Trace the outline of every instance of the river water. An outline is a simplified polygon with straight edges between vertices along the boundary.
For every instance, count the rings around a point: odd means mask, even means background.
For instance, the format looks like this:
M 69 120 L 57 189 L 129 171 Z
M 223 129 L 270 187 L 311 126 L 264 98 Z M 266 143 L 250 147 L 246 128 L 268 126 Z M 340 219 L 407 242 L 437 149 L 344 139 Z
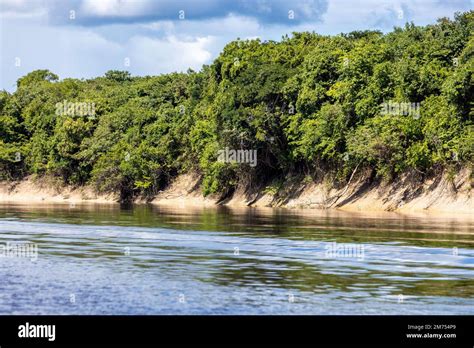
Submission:
M 331 211 L 308 211 L 280 209 L 232 209 L 223 207 L 205 209 L 167 208 L 144 205 L 129 207 L 114 205 L 40 205 L 34 206 L 1 204 L 0 209 L 0 314 L 329 314 L 474 314 L 474 219 L 467 217 L 447 218 L 436 216 L 406 216 L 390 213 L 380 215 Z

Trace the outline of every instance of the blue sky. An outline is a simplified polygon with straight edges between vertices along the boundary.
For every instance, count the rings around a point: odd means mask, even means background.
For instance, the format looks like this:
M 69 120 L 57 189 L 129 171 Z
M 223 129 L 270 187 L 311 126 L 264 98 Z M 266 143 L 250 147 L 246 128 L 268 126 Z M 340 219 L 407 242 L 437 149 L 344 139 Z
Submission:
M 85 78 L 99 76 L 111 69 L 128 70 L 134 75 L 153 75 L 175 71 L 185 71 L 189 68 L 199 70 L 202 65 L 210 63 L 228 42 L 237 38 L 255 38 L 279 40 L 282 35 L 297 31 L 313 31 L 323 34 L 335 34 L 356 30 L 377 29 L 385 32 L 412 20 L 417 25 L 433 24 L 440 17 L 452 17 L 456 11 L 467 11 L 473 8 L 474 0 L 0 0 L 0 89 L 13 91 L 18 78 L 35 69 L 48 69 L 64 78 L 68 77 Z

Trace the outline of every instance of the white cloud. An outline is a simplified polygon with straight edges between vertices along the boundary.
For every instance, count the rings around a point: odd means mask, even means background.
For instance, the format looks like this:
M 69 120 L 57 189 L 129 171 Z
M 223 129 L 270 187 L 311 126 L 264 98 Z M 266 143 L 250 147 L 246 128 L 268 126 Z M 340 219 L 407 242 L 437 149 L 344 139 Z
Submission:
M 318 31 L 330 34 L 334 34 L 344 32 L 349 32 L 354 30 L 377 29 L 384 31 L 392 30 L 394 26 L 403 26 L 407 22 L 413 21 L 416 25 L 424 25 L 435 22 L 439 17 L 453 17 L 454 12 L 459 11 L 465 11 L 470 9 L 470 0 L 436 1 L 438 0 L 367 0 L 354 2 L 350 0 L 331 0 L 327 11 L 323 16 L 322 22 L 316 26 Z M 399 11 L 402 10 L 403 17 L 399 19 Z
M 204 36 L 211 35 L 215 37 L 224 37 L 232 40 L 238 37 L 243 38 L 250 36 L 255 36 L 255 34 L 266 29 L 255 19 L 241 16 L 230 15 L 226 17 L 211 19 L 204 22 L 200 21 L 160 21 L 142 25 L 143 28 L 170 35 L 188 35 L 192 34 L 198 36 Z
M 124 17 L 135 16 L 143 14 L 150 8 L 151 2 L 149 1 L 112 0 L 111 0 L 84 0 L 81 5 L 80 9 L 83 13 L 87 15 L 104 16 L 104 17 L 111 16 Z
M 63 78 L 68 77 L 87 78 L 101 75 L 109 69 L 129 70 L 133 75 L 148 75 L 193 69 L 199 70 L 202 64 L 210 63 L 227 43 L 239 37 L 243 39 L 259 37 L 263 39 L 279 40 L 281 36 L 296 31 L 315 31 L 322 34 L 334 34 L 356 30 L 375 29 L 390 31 L 394 25 L 403 26 L 406 21 L 413 21 L 419 25 L 434 23 L 437 18 L 445 16 L 452 17 L 455 11 L 463 11 L 470 9 L 469 0 L 440 1 L 436 0 L 362 0 L 355 2 L 351 0 L 331 0 L 322 22 L 295 22 L 283 17 L 279 23 L 261 22 L 258 18 L 233 13 L 204 20 L 163 20 L 152 22 L 109 24 L 82 26 L 70 21 L 55 26 L 47 20 L 52 15 L 43 4 L 66 3 L 62 0 L 0 0 L 1 31 L 0 88 L 13 89 L 18 78 L 35 69 L 49 69 Z M 146 6 L 152 3 L 156 11 L 157 1 L 146 0 L 133 7 L 131 0 L 70 0 L 68 4 L 75 4 L 97 17 L 110 16 L 114 17 L 140 15 L 147 12 Z M 300 0 L 298 9 L 308 16 L 314 11 L 313 0 Z M 240 0 L 248 12 L 255 0 Z M 264 11 L 269 2 L 261 0 L 257 3 L 259 11 Z M 14 67 L 15 56 L 21 58 L 21 67 Z M 165 6 L 174 0 L 160 0 L 160 6 Z M 130 58 L 130 67 L 124 66 L 124 58 Z M 405 13 L 402 19 L 396 18 L 400 9 Z M 216 0 L 201 0 L 212 5 Z M 69 9 L 60 15 L 67 16 Z M 207 8 L 200 8 L 201 13 Z
M 25 26 L 23 21 L 15 20 L 8 20 L 7 26 L 11 31 L 15 32 L 15 36 L 7 35 L 2 39 L 1 77 L 0 86 L 8 90 L 14 89 L 15 83 L 18 78 L 36 69 L 48 69 L 57 74 L 62 78 L 70 77 L 81 78 L 88 78 L 103 75 L 105 71 L 112 69 L 128 70 L 134 75 L 152 75 L 177 71 L 185 71 L 189 68 L 199 70 L 203 64 L 209 63 L 213 57 L 215 41 L 211 35 L 206 36 L 170 35 L 160 38 L 138 35 L 131 36 L 120 42 L 110 40 L 89 28 L 73 27 L 48 27 L 35 22 Z M 15 66 L 15 60 L 18 56 L 22 62 L 20 67 Z M 124 65 L 127 57 L 130 61 L 130 66 Z
M 40 1 L 22 0 L 0 0 L 0 19 L 15 18 L 21 18 L 25 19 L 34 18 L 38 18 L 46 16 L 48 12 L 47 10 Z
M 147 37 L 133 37 L 126 46 L 124 52 L 125 54 L 129 53 L 131 64 L 130 69 L 133 73 L 143 75 L 150 75 L 174 71 L 186 71 L 189 67 L 199 71 L 203 64 L 207 63 L 212 59 L 212 55 L 208 48 L 213 44 L 213 40 L 212 36 L 183 39 L 174 36 L 170 36 L 163 39 L 155 39 Z

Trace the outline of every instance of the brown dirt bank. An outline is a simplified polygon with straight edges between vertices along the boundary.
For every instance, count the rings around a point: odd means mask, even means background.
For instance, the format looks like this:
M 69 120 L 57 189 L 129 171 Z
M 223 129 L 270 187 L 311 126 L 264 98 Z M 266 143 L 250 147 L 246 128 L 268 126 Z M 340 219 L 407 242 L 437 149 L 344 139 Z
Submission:
M 461 216 L 472 217 L 474 211 L 473 182 L 470 170 L 464 169 L 452 176 L 444 173 L 432 178 L 420 179 L 412 175 L 405 175 L 392 182 L 386 182 L 371 179 L 368 174 L 361 174 L 353 179 L 349 185 L 335 188 L 328 178 L 315 182 L 291 177 L 277 185 L 255 189 L 238 187 L 232 195 L 223 200 L 216 197 L 203 197 L 201 193 L 199 175 L 193 174 L 180 175 L 164 190 L 151 199 L 137 198 L 134 203 L 150 203 L 158 205 L 182 207 L 191 206 L 213 206 L 217 204 L 235 207 L 282 207 L 291 208 L 336 209 L 348 211 L 373 212 L 391 211 L 401 213 L 433 213 L 451 216 Z M 98 194 L 90 187 L 75 187 L 65 186 L 49 178 L 37 178 L 29 177 L 24 180 L 13 182 L 0 182 L 0 202 L 30 203 L 81 203 L 85 202 L 98 203 L 116 203 L 120 200 L 118 194 Z

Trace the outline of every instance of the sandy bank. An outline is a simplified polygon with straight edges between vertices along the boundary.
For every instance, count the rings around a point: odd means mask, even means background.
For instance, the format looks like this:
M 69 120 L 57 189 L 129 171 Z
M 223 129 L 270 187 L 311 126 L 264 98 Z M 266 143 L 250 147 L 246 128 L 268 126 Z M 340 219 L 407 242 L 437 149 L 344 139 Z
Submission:
M 282 207 L 303 209 L 307 208 L 318 209 L 336 209 L 348 211 L 373 212 L 389 211 L 403 213 L 411 213 L 426 212 L 450 215 L 457 215 L 461 214 L 472 215 L 474 211 L 473 183 L 470 177 L 470 171 L 464 169 L 451 179 L 446 175 L 415 183 L 411 177 L 405 176 L 395 182 L 387 183 L 379 182 L 367 183 L 367 177 L 362 176 L 347 187 L 343 187 L 336 189 L 326 182 L 313 183 L 297 182 L 285 182 L 277 193 L 270 194 L 264 187 L 260 190 L 251 192 L 239 187 L 231 197 L 219 202 L 217 198 L 203 198 L 199 189 L 199 176 L 183 175 L 177 178 L 172 185 L 155 197 L 151 203 L 162 205 L 177 205 L 184 206 L 188 205 L 209 206 L 217 203 L 235 207 L 249 206 L 256 207 Z
M 218 204 L 234 207 L 282 207 L 300 209 L 335 209 L 358 212 L 377 212 L 388 211 L 402 213 L 434 213 L 448 216 L 473 215 L 474 209 L 473 185 L 470 170 L 464 169 L 452 177 L 444 174 L 437 177 L 420 181 L 408 176 L 403 176 L 394 182 L 386 183 L 367 179 L 367 175 L 361 175 L 348 186 L 334 188 L 329 181 L 308 182 L 291 179 L 283 183 L 276 192 L 264 187 L 253 191 L 240 187 L 229 197 L 221 201 L 217 196 L 203 198 L 200 187 L 200 177 L 195 174 L 180 175 L 164 190 L 159 192 L 152 200 L 137 199 L 135 203 L 148 203 L 165 206 L 186 207 L 209 207 Z M 46 178 L 36 179 L 31 177 L 19 182 L 0 182 L 0 202 L 29 203 L 79 203 L 83 202 L 98 203 L 118 203 L 119 196 L 112 194 L 106 195 L 97 194 L 91 187 L 71 187 L 52 182 Z
M 74 187 L 64 185 L 50 178 L 35 178 L 31 176 L 21 181 L 7 182 L 0 182 L 0 202 L 9 202 L 30 204 L 33 203 L 80 203 L 84 202 L 99 203 L 116 203 L 119 199 L 118 195 L 110 194 L 105 195 L 97 194 L 92 187 Z

